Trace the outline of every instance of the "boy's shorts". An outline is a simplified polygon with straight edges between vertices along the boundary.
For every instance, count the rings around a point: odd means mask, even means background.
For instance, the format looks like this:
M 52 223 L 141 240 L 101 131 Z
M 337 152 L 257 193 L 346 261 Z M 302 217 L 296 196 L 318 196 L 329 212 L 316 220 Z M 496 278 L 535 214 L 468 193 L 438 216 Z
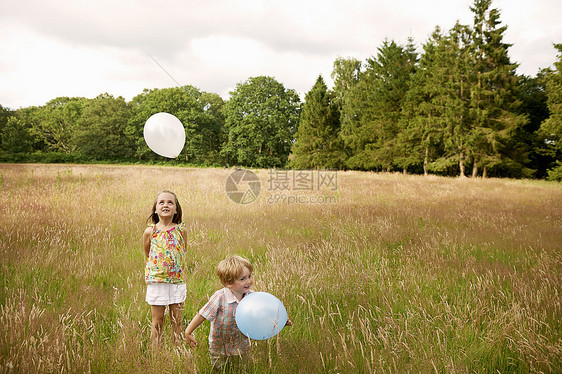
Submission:
M 212 368 L 214 373 L 224 373 L 222 372 L 231 373 L 247 373 L 250 367 L 251 356 L 249 352 L 240 355 L 232 356 L 228 356 L 217 354 L 213 352 L 209 352 L 210 360 Z
M 154 283 L 147 283 L 146 302 L 150 305 L 166 306 L 166 305 L 183 303 L 186 298 L 186 284 Z

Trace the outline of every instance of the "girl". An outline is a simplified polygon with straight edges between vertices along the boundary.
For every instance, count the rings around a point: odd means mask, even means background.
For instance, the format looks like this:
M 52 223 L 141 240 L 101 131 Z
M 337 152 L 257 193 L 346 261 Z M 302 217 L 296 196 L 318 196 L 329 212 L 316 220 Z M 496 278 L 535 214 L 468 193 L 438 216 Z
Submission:
M 186 248 L 186 235 L 185 224 L 182 220 L 182 209 L 176 196 L 173 192 L 165 190 L 159 193 L 156 198 L 148 221 L 150 222 L 143 235 L 143 247 L 146 258 L 145 273 L 145 279 L 147 284 L 146 301 L 151 306 L 152 318 L 151 338 L 153 348 L 158 348 L 161 344 L 166 305 L 168 306 L 172 329 L 172 342 L 177 343 L 181 340 L 182 332 L 182 316 L 183 306 L 186 296 L 186 286 L 184 279 Z

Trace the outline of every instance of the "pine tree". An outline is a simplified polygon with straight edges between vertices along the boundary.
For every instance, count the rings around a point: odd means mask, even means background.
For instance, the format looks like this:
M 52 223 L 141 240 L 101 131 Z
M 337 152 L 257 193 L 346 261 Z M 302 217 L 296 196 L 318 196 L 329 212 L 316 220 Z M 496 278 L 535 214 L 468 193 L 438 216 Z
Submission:
M 558 61 L 554 63 L 556 71 L 549 70 L 545 76 L 546 84 L 547 103 L 550 115 L 541 125 L 540 130 L 544 137 L 546 143 L 552 147 L 556 160 L 556 164 L 548 173 L 548 179 L 562 181 L 562 44 L 553 44 L 558 52 Z
M 417 122 L 417 118 L 412 117 L 414 109 L 411 105 L 421 104 L 423 94 L 420 90 L 418 73 L 420 73 L 420 69 L 418 55 L 413 39 L 409 38 L 404 50 L 406 60 L 406 64 L 410 67 L 407 81 L 409 84 L 400 105 L 400 116 L 397 123 L 397 130 L 396 137 L 387 145 L 392 147 L 394 156 L 393 161 L 394 166 L 401 169 L 405 174 L 408 170 L 417 171 L 422 164 L 422 158 L 419 152 L 420 140 L 418 136 L 425 137 L 416 130 L 424 131 L 424 122 Z
M 352 93 L 356 86 L 362 78 L 362 63 L 354 58 L 344 59 L 339 57 L 334 63 L 334 67 L 331 76 L 334 83 L 333 96 L 334 94 L 333 102 L 338 106 L 340 113 L 340 123 L 347 123 L 353 120 L 356 116 L 354 112 L 354 105 L 352 105 L 352 101 L 353 97 Z
M 431 105 L 425 110 L 433 117 L 439 133 L 442 138 L 442 151 L 437 159 L 428 165 L 429 170 L 448 173 L 457 168 L 460 177 L 465 177 L 465 167 L 468 159 L 469 149 L 469 135 L 470 131 L 469 118 L 469 74 L 470 70 L 469 63 L 469 27 L 457 22 L 447 35 L 436 39 L 434 55 L 428 62 L 425 73 L 427 77 L 426 87 L 427 93 L 431 98 Z
M 402 150 L 402 155 L 397 159 L 397 163 L 405 168 L 421 167 L 425 176 L 429 171 L 428 165 L 439 155 L 442 136 L 442 128 L 439 122 L 439 105 L 440 91 L 444 82 L 438 73 L 439 69 L 439 44 L 443 36 L 440 28 L 436 27 L 429 40 L 423 46 L 423 52 L 419 61 L 419 67 L 414 76 L 403 105 L 402 117 L 403 129 L 398 135 L 397 143 Z
M 296 168 L 313 168 L 338 169 L 343 166 L 344 160 L 343 144 L 339 136 L 340 125 L 339 120 L 339 111 L 333 99 L 333 94 L 328 90 L 323 78 L 319 76 L 314 86 L 305 96 L 305 102 L 302 106 L 302 110 L 298 130 L 296 136 L 296 141 L 293 147 L 293 155 L 292 166 Z
M 472 176 L 477 176 L 479 167 L 483 166 L 483 177 L 485 177 L 488 169 L 493 167 L 510 164 L 521 171 L 524 160 L 522 154 L 519 160 L 509 160 L 503 151 L 518 127 L 523 126 L 526 121 L 524 116 L 516 114 L 516 110 L 519 103 L 516 97 L 516 86 L 517 82 L 515 71 L 517 65 L 510 62 L 508 55 L 508 49 L 511 45 L 503 42 L 503 36 L 508 26 L 500 26 L 500 11 L 492 8 L 492 0 L 475 0 L 470 8 L 474 15 L 474 23 L 471 35 L 470 45 L 471 59 L 471 76 L 470 109 L 471 123 L 470 140 L 470 153 L 473 165 Z
M 402 104 L 411 81 L 414 64 L 412 53 L 393 41 L 385 41 L 378 51 L 377 57 L 368 59 L 366 65 L 366 70 L 362 73 L 359 82 L 351 89 L 347 101 L 343 103 L 342 134 L 346 146 L 350 148 L 352 155 L 347 161 L 347 166 L 354 169 L 373 170 L 390 170 L 396 166 L 394 160 L 397 155 L 395 145 L 396 137 L 400 130 L 399 121 L 401 116 Z

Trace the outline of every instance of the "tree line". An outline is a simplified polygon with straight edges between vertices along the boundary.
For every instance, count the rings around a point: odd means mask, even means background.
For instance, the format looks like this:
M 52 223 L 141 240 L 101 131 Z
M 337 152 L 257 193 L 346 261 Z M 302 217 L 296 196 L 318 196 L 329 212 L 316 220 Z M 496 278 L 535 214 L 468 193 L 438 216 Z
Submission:
M 388 39 L 380 45 L 375 55 L 363 62 L 353 58 L 336 58 L 332 73 L 333 89 L 328 89 L 323 77 L 319 77 L 302 102 L 296 92 L 269 76 L 252 77 L 236 86 L 226 101 L 216 94 L 201 91 L 193 86 L 145 90 L 130 101 L 104 93 L 93 99 L 61 97 L 51 100 L 43 106 L 12 110 L 0 106 L 0 161 L 103 161 L 156 162 L 164 160 L 146 146 L 143 136 L 143 125 L 153 113 L 168 112 L 179 118 L 185 126 L 186 144 L 178 159 L 193 165 L 232 165 L 267 168 L 307 168 L 395 171 L 424 174 L 487 176 L 562 179 L 562 44 L 553 44 L 559 54 L 553 69 L 543 69 L 535 77 L 519 76 L 508 54 L 509 45 L 502 40 L 507 27 L 501 25 L 499 10 L 492 7 L 492 0 L 474 0 L 471 9 L 474 21 L 472 25 L 455 24 L 450 30 L 435 29 L 418 54 L 414 41 L 409 39 L 404 45 Z

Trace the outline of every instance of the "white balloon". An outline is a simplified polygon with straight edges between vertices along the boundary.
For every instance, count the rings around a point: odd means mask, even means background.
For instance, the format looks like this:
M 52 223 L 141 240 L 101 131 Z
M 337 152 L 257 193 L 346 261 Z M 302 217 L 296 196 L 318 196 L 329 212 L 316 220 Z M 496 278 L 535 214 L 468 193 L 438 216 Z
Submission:
M 179 155 L 183 148 L 185 143 L 185 130 L 183 125 L 179 119 L 173 115 L 168 113 L 160 112 L 149 117 L 144 126 L 144 139 L 151 150 L 162 156 L 170 158 L 175 158 Z

